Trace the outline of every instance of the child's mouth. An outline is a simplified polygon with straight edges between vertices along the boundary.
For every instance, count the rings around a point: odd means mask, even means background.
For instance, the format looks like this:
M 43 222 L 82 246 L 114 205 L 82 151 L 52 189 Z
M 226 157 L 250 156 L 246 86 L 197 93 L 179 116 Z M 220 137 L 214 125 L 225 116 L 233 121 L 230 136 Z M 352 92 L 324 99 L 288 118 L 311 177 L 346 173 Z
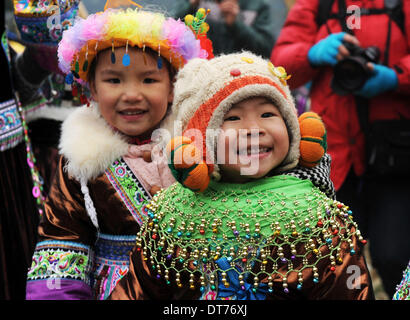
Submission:
M 124 110 L 126 111 L 121 111 L 119 112 L 121 115 L 130 116 L 140 115 L 146 113 L 147 111 L 142 110 L 138 110 L 130 111 Z
M 262 147 L 257 146 L 253 147 L 250 147 L 245 150 L 238 150 L 237 154 L 241 156 L 257 156 L 266 154 L 272 151 L 273 149 L 269 147 Z
M 132 122 L 137 121 L 143 118 L 144 116 L 148 111 L 142 110 L 124 110 L 118 112 L 122 119 L 128 122 Z

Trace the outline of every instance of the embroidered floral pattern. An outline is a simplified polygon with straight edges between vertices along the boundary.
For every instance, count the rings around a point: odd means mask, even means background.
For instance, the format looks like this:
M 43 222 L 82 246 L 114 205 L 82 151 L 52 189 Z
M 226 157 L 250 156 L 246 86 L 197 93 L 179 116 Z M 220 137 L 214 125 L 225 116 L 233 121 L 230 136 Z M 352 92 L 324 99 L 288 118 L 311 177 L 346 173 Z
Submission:
M 46 0 L 39 0 L 37 5 L 38 5 L 39 8 L 43 9 L 47 9 L 50 5 L 50 1 Z
M 65 278 L 70 279 L 81 280 L 88 284 L 90 284 L 89 274 L 91 270 L 92 261 L 91 257 L 91 253 L 88 247 L 77 243 L 61 241 L 45 241 L 37 244 L 32 260 L 32 265 L 28 272 L 28 280 L 51 279 L 60 279 Z
M 125 167 L 121 166 L 117 166 L 119 167 L 116 167 L 115 172 L 117 176 L 122 178 L 126 175 L 126 171 Z

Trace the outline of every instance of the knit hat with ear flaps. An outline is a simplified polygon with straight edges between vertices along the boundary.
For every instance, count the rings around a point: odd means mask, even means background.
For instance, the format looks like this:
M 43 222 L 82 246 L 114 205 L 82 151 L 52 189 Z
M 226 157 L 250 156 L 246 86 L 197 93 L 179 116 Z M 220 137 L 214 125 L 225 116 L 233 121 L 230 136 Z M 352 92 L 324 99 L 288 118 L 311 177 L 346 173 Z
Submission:
M 300 130 L 295 105 L 289 89 L 286 83 L 287 75 L 283 68 L 276 68 L 268 61 L 249 52 L 245 52 L 220 56 L 210 60 L 194 59 L 187 63 L 178 73 L 174 91 L 173 111 L 177 119 L 182 122 L 183 135 L 190 139 L 191 129 L 196 129 L 195 132 L 200 132 L 201 136 L 192 139 L 198 148 L 202 150 L 200 166 L 188 166 L 184 164 L 177 163 L 177 152 L 183 152 L 183 147 L 189 145 L 189 139 L 174 141 L 172 145 L 168 145 L 168 152 L 171 156 L 171 162 L 170 167 L 178 181 L 196 191 L 204 191 L 208 185 L 205 180 L 205 187 L 198 171 L 203 170 L 205 163 L 209 174 L 218 170 L 216 163 L 216 154 L 215 142 L 216 137 L 211 134 L 223 125 L 223 118 L 233 105 L 248 98 L 257 97 L 265 97 L 273 102 L 280 112 L 287 126 L 290 140 L 289 152 L 279 167 L 275 169 L 276 174 L 293 168 L 298 164 L 299 158 Z M 185 181 L 186 177 L 200 181 L 198 185 Z M 198 150 L 190 150 L 191 157 L 198 157 Z

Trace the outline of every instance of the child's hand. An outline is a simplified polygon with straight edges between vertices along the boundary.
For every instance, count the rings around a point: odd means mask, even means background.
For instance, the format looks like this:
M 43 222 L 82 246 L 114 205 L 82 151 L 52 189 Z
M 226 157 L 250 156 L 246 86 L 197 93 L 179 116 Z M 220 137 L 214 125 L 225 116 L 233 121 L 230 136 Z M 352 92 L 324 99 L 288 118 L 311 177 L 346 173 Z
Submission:
M 325 153 L 327 149 L 327 145 L 326 128 L 319 115 L 313 112 L 304 112 L 299 118 L 300 131 L 301 135 L 300 148 L 300 156 L 299 165 L 306 167 L 311 168 L 317 165 L 320 161 Z
M 149 192 L 150 192 L 151 196 L 153 196 L 161 190 L 161 187 L 157 186 L 153 185 L 155 186 L 152 186 Z

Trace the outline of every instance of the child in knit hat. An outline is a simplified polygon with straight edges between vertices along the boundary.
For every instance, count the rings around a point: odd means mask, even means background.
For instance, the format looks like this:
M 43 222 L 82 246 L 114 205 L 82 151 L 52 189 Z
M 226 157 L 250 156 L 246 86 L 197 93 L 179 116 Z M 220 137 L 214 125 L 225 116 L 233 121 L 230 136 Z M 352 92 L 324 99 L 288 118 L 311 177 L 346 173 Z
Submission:
M 84 106 L 73 112 L 63 123 L 59 149 L 61 155 L 57 174 L 45 205 L 45 212 L 39 227 L 39 238 L 28 274 L 27 299 L 106 299 L 118 281 L 128 270 L 129 253 L 135 244 L 135 237 L 147 213 L 147 205 L 156 189 L 167 187 L 175 181 L 167 166 L 150 160 L 150 152 L 155 143 L 150 140 L 151 132 L 161 124 L 168 114 L 173 97 L 173 74 L 191 58 L 212 58 L 212 48 L 207 41 L 205 32 L 191 28 L 182 21 L 168 18 L 162 14 L 140 9 L 108 9 L 78 20 L 64 33 L 58 49 L 59 66 L 66 75 L 66 82 L 72 85 L 74 90 L 81 94 Z M 93 102 L 89 103 L 85 88 L 90 90 Z
M 173 110 L 183 129 L 183 136 L 174 138 L 167 146 L 171 169 L 178 182 L 156 194 L 148 209 L 148 218 L 137 238 L 137 244 L 131 256 L 130 272 L 119 282 L 110 299 L 371 299 L 373 295 L 371 282 L 362 251 L 363 240 L 347 206 L 327 196 L 307 178 L 297 177 L 296 171 L 312 175 L 326 148 L 326 133 L 319 117 L 312 113 L 302 114 L 298 121 L 293 100 L 286 84 L 288 76 L 283 68 L 277 68 L 267 61 L 249 52 L 219 56 L 211 60 L 193 59 L 178 73 L 174 94 Z M 352 277 L 352 266 L 357 274 Z

